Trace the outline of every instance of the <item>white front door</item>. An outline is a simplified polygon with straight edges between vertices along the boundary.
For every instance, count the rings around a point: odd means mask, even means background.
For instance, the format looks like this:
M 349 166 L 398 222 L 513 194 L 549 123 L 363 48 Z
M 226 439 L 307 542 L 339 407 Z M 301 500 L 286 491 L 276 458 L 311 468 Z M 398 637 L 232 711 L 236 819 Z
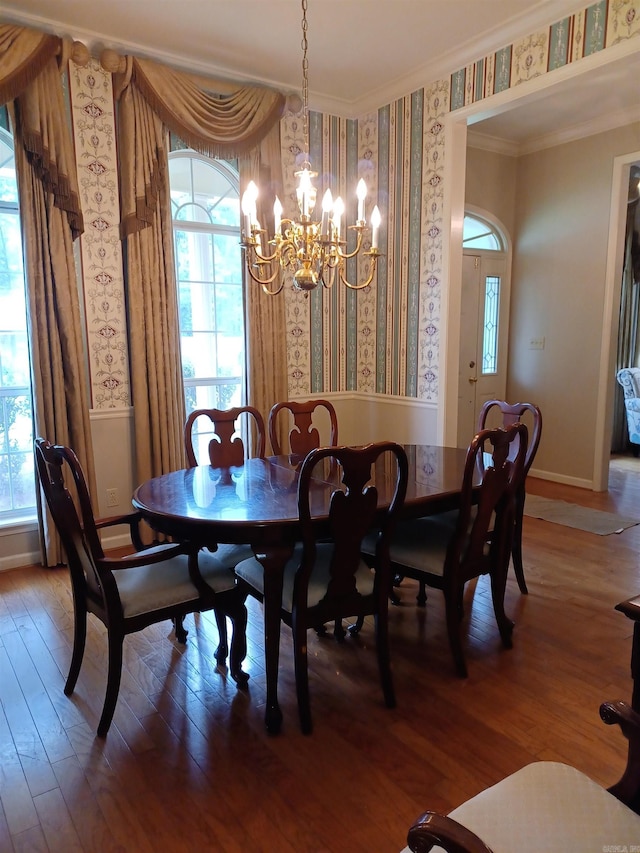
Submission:
M 477 419 L 483 403 L 490 399 L 505 399 L 509 301 L 506 257 L 502 252 L 481 251 L 476 253 L 464 253 L 462 282 L 458 403 L 458 446 L 466 449 L 476 431 Z

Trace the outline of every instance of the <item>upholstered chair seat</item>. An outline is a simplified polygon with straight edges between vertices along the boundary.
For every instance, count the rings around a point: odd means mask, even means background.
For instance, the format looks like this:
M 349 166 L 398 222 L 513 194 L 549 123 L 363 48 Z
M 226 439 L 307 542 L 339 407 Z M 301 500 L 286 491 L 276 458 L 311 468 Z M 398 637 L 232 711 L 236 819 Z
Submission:
M 476 835 L 486 846 L 473 846 L 470 838 L 468 845 L 448 849 L 477 851 L 489 849 L 489 853 L 568 853 L 573 850 L 582 853 L 600 853 L 607 850 L 629 850 L 640 843 L 640 817 L 610 793 L 578 770 L 565 764 L 551 761 L 541 761 L 529 764 L 471 799 L 452 811 L 448 816 Z M 409 834 L 410 845 L 401 852 L 427 850 L 426 839 L 413 827 Z M 446 848 L 437 845 L 430 848 L 433 853 L 442 853 Z
M 326 594 L 330 578 L 330 564 L 334 546 L 328 543 L 319 543 L 316 548 L 316 559 L 308 582 L 306 606 L 310 608 L 319 604 Z M 303 545 L 299 544 L 295 548 L 292 556 L 287 563 L 284 570 L 282 604 L 285 610 L 291 612 L 293 605 L 295 576 L 301 562 Z M 240 563 L 236 566 L 236 575 L 264 596 L 264 570 L 259 562 L 254 558 Z M 362 596 L 372 595 L 374 586 L 374 573 L 362 559 L 355 575 L 356 587 Z

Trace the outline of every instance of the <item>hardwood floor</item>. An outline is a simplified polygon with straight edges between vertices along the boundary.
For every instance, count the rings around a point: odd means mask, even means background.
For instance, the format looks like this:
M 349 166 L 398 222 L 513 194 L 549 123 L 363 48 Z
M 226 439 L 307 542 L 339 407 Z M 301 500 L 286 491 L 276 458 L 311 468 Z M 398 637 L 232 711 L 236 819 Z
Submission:
M 284 723 L 280 736 L 268 736 L 263 725 L 265 691 L 260 607 L 249 600 L 249 690 L 240 693 L 212 659 L 218 635 L 211 613 L 188 619 L 188 645 L 177 644 L 167 622 L 126 639 L 123 680 L 112 729 L 104 742 L 94 736 L 105 692 L 106 646 L 103 626 L 91 619 L 87 652 L 74 697 L 63 696 L 72 635 L 72 607 L 66 571 L 30 567 L 0 574 L 0 851 L 88 851 L 161 851 L 329 851 L 401 851 L 409 825 L 427 807 L 446 811 L 534 759 L 569 762 L 606 787 L 618 779 L 627 754 L 622 736 L 599 721 L 598 708 L 604 699 L 630 699 L 631 622 L 613 609 L 616 603 L 640 592 L 640 525 L 611 536 L 599 536 L 524 517 L 524 559 L 530 595 L 522 597 L 511 574 L 505 607 L 516 623 L 513 650 L 502 649 L 484 578 L 467 594 L 469 679 L 456 678 L 445 636 L 441 593 L 432 590 L 425 611 L 415 607 L 416 585 L 406 580 L 399 589 L 403 605 L 391 609 L 391 635 L 397 709 L 384 708 L 376 667 L 371 623 L 342 645 L 309 633 L 310 677 L 314 733 L 303 737 L 298 727 L 289 630 L 283 629 L 280 686 Z M 530 479 L 528 491 L 640 518 L 640 481 L 631 462 L 614 466 L 609 493 L 597 494 Z

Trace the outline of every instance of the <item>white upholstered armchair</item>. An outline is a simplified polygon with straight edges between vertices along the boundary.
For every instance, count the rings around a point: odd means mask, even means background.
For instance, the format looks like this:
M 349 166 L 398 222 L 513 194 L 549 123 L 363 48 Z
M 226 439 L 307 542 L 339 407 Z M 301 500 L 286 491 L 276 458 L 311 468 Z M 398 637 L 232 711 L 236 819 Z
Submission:
M 629 441 L 636 456 L 640 453 L 640 368 L 634 367 L 620 369 L 617 374 L 617 380 L 623 389 L 628 431 Z

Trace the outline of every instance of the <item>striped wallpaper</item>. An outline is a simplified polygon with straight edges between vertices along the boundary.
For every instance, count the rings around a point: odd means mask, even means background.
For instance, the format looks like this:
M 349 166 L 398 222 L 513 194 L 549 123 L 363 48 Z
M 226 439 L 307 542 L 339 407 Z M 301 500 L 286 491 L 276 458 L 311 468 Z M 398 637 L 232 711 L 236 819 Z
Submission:
M 348 391 L 404 396 L 435 403 L 438 398 L 440 355 L 444 173 L 444 118 L 448 112 L 511 88 L 640 33 L 640 2 L 632 0 L 603 0 L 501 49 L 450 75 L 354 121 L 312 112 L 310 119 L 311 162 L 317 170 L 318 205 L 327 186 L 346 201 L 348 223 L 355 221 L 355 184 L 360 176 L 368 183 L 367 219 L 376 201 L 383 216 L 379 247 L 382 254 L 373 284 L 361 291 L 351 292 L 341 284 L 304 295 L 285 288 L 288 344 L 289 391 L 292 396 Z M 282 120 L 283 169 L 289 214 L 295 211 L 295 170 L 299 165 L 304 136 L 300 116 L 288 116 Z M 366 274 L 361 258 L 349 263 L 348 280 L 363 280 Z

